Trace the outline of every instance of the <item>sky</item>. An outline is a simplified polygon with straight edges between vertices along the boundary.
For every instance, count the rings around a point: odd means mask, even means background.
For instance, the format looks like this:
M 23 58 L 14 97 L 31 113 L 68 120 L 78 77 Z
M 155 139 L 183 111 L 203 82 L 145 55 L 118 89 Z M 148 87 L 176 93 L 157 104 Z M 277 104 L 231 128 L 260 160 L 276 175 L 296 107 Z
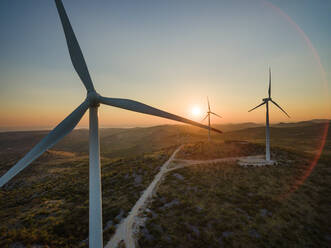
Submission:
M 330 118 L 331 45 L 331 1 L 323 0 L 249 0 L 224 1 L 220 0 L 177 0 L 127 0 L 121 1 L 99 0 L 95 1 L 83 0 L 62 0 L 85 57 L 96 90 L 103 96 L 133 99 L 200 122 L 207 108 L 207 95 L 210 100 L 212 110 L 224 118 L 212 118 L 212 123 L 265 122 L 265 109 L 261 108 L 249 113 L 249 109 L 257 105 L 267 96 L 268 78 L 268 65 L 272 71 L 272 98 L 290 114 L 290 120 L 274 106 L 270 107 L 270 123 Z M 74 110 L 86 98 L 86 92 L 71 63 L 58 13 L 53 0 L 0 0 L 0 99 L 0 130 L 53 128 Z M 108 106 L 100 106 L 100 127 L 124 127 L 145 126 L 178 123 L 160 118 L 132 112 Z M 88 114 L 85 114 L 78 127 L 88 127 Z

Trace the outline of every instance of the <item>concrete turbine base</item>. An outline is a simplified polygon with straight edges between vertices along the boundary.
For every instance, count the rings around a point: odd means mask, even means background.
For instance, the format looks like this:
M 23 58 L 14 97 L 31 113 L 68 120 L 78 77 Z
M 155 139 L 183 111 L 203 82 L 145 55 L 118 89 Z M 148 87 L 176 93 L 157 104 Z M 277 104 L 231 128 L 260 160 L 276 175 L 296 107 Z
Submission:
M 277 163 L 277 161 L 273 160 L 269 160 L 269 161 L 262 157 L 255 157 L 251 158 L 247 158 L 239 159 L 238 161 L 238 165 L 245 167 L 249 166 L 260 167 L 270 165 L 276 165 Z

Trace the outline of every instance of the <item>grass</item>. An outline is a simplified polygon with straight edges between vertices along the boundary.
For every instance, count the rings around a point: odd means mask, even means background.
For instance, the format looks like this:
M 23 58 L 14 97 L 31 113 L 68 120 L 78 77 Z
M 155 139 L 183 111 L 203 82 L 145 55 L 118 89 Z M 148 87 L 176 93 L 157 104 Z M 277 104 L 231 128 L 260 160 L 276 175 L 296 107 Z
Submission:
M 199 141 L 201 142 L 197 142 L 185 145 L 178 154 L 176 158 L 185 159 L 206 160 L 211 159 L 231 157 L 247 156 L 256 155 L 260 155 L 265 153 L 265 149 L 263 145 L 259 144 L 249 143 L 238 143 L 218 141 L 213 141 L 209 142 L 203 141 Z
M 209 165 L 201 165 L 184 168 L 171 172 L 160 187 L 146 214 L 148 219 L 139 239 L 139 247 L 300 247 L 328 247 L 331 238 L 329 226 L 330 220 L 330 192 L 329 183 L 331 179 L 331 174 L 328 165 L 329 157 L 322 158 L 309 178 L 294 192 L 289 194 L 296 180 L 302 176 L 309 166 L 311 157 L 280 149 L 276 152 L 277 157 L 286 157 L 289 162 L 282 160 L 279 166 L 271 166 L 259 168 L 243 168 L 233 163 L 221 163 Z M 200 142 L 195 146 L 200 147 Z
M 10 182 L 0 193 L 0 247 L 9 247 L 14 243 L 27 246 L 42 245 L 53 247 L 88 247 L 88 158 L 79 156 L 73 157 L 66 154 L 51 151 L 44 155 Z M 115 227 L 128 213 L 140 196 L 141 192 L 146 188 L 153 179 L 159 168 L 172 152 L 172 147 L 160 151 L 127 158 L 123 157 L 114 159 L 102 158 L 103 218 L 105 244 L 109 239 L 111 234 L 115 231 Z M 2 162 L 1 167 L 4 171 L 11 166 L 11 162 L 6 163 Z
M 197 166 L 173 171 L 161 185 L 147 215 L 148 220 L 139 240 L 141 247 L 279 247 L 327 247 L 330 237 L 330 185 L 331 138 L 328 135 L 324 153 L 315 169 L 301 187 L 287 197 L 282 197 L 289 191 L 296 180 L 302 176 L 311 160 L 311 156 L 316 150 L 321 140 L 322 123 L 312 123 L 298 127 L 291 125 L 274 125 L 271 130 L 271 152 L 284 166 L 244 169 L 231 163 Z M 76 130 L 18 175 L 0 191 L 0 247 L 26 246 L 31 247 L 38 245 L 46 247 L 88 247 L 88 130 Z M 141 194 L 153 179 L 159 168 L 179 144 L 186 144 L 179 157 L 190 159 L 205 159 L 231 156 L 252 155 L 264 153 L 264 128 L 251 124 L 238 127 L 229 127 L 224 135 L 212 134 L 213 145 L 205 143 L 208 132 L 185 126 L 163 126 L 147 128 L 121 129 L 101 129 L 103 208 L 104 242 L 106 243 L 115 230 L 117 224 L 126 216 Z M 4 174 L 21 157 L 48 132 L 28 132 L 0 133 L 0 175 Z M 245 140 L 251 142 L 244 144 L 229 142 L 231 140 Z M 244 130 L 232 130 L 249 127 Z

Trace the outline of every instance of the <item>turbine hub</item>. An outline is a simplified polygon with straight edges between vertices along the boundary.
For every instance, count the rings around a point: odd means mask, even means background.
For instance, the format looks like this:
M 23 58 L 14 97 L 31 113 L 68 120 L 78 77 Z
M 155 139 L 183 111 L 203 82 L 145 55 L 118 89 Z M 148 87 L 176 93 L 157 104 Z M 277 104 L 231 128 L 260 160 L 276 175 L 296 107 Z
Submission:
M 87 95 L 87 99 L 89 103 L 89 106 L 92 107 L 98 107 L 100 106 L 99 99 L 100 95 L 97 92 L 93 91 L 92 92 L 88 92 Z

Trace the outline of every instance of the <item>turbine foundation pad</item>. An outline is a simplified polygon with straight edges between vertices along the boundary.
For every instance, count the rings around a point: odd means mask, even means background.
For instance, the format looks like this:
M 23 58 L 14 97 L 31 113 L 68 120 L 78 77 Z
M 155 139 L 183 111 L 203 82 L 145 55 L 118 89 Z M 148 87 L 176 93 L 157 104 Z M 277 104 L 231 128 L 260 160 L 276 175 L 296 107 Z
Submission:
M 273 160 L 268 161 L 262 158 L 243 158 L 238 160 L 238 165 L 245 167 L 253 166 L 254 167 L 258 167 L 270 165 L 276 165 L 277 163 L 277 161 Z

